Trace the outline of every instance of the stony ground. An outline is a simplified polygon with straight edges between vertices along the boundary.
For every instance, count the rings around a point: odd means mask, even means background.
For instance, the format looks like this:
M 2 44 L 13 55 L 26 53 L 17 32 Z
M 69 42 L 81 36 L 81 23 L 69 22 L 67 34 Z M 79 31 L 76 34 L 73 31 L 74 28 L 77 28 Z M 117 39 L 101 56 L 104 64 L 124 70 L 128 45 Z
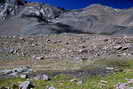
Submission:
M 60 66 L 61 64 L 64 69 L 63 65 L 66 65 L 69 67 L 67 68 L 74 67 L 69 65 L 74 63 L 77 65 L 73 65 L 77 67 L 78 65 L 76 64 L 80 64 L 84 62 L 89 63 L 93 62 L 93 60 L 102 57 L 108 57 L 112 56 L 121 57 L 125 56 L 132 57 L 133 53 L 133 37 L 131 36 L 111 36 L 101 35 L 81 34 L 62 34 L 54 35 L 56 34 L 52 35 L 48 35 L 35 37 L 33 36 L 26 37 L 8 36 L 1 36 L 0 39 L 0 57 L 1 65 L 0 63 L 1 68 L 3 67 L 7 67 L 7 65 L 11 67 L 15 65 L 15 66 L 24 65 L 31 65 L 35 64 L 39 67 L 42 67 L 39 65 L 48 65 L 45 67 L 50 68 L 53 64 L 58 66 L 54 68 L 57 69 L 58 69 L 59 64 Z
M 9 36 L 1 36 L 0 39 L 0 49 L 1 55 L 0 59 L 2 59 L 2 55 L 4 56 L 5 54 L 9 56 L 9 57 L 12 56 L 30 57 L 33 59 L 60 59 L 75 60 L 79 61 L 82 60 L 86 60 L 90 58 L 101 56 L 107 56 L 111 55 L 122 56 L 122 55 L 127 56 L 132 56 L 133 52 L 133 37 L 131 36 L 111 36 L 99 35 L 81 34 L 60 34 L 58 35 L 47 35 L 34 37 L 34 36 L 25 37 Z

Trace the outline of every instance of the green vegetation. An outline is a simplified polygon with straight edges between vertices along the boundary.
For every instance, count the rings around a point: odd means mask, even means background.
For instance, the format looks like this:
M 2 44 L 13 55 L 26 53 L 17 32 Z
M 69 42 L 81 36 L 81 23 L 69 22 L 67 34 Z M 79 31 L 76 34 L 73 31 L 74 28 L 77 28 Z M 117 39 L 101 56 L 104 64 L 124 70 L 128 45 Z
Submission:
M 81 82 L 82 79 L 81 78 L 77 78 L 67 74 L 62 74 L 55 76 L 50 80 L 46 81 L 42 80 L 31 80 L 33 81 L 33 85 L 35 85 L 35 88 L 33 89 L 46 89 L 50 86 L 52 86 L 56 88 L 57 89 L 116 89 L 116 85 L 120 83 L 125 83 L 129 80 L 126 79 L 133 79 L 133 60 L 130 58 L 110 58 L 112 59 L 106 58 L 101 58 L 103 59 L 99 59 L 93 62 L 93 64 L 83 67 L 81 68 L 90 69 L 94 69 L 100 66 L 105 67 L 121 68 L 124 71 L 119 71 L 109 74 L 105 76 L 99 76 L 101 75 L 94 76 L 90 76 Z M 12 87 L 12 86 L 14 83 L 19 85 L 21 82 L 25 81 L 25 79 L 17 78 L 10 78 L 8 79 L 1 79 L 0 82 L 0 86 L 7 86 Z M 132 87 L 133 87 L 133 84 L 128 85 Z
M 19 84 L 21 82 L 25 81 L 25 79 L 17 78 L 8 78 L 6 79 L 0 79 L 0 86 L 7 86 L 12 87 L 13 84 Z
M 107 57 L 109 58 L 105 57 L 107 58 L 103 58 L 96 60 L 95 60 L 93 64 L 98 65 L 102 66 L 100 65 L 105 66 L 111 67 L 124 68 L 122 69 L 129 68 L 133 68 L 133 58 L 128 57 L 130 58 L 124 57 Z
M 84 82 L 82 84 L 78 84 L 78 82 L 80 79 L 76 79 L 71 77 L 67 75 L 59 75 L 54 77 L 56 78 L 52 78 L 54 79 L 48 81 L 38 80 L 33 80 L 33 85 L 34 83 L 35 87 L 34 89 L 46 89 L 48 88 L 46 87 L 53 86 L 58 89 L 115 89 L 115 87 L 119 82 L 122 83 L 127 82 L 126 78 L 127 79 L 132 79 L 133 77 L 133 72 L 118 72 L 120 73 L 111 74 L 107 76 L 104 77 L 100 76 L 94 76 L 88 77 L 88 79 Z M 14 84 L 12 83 L 18 84 L 22 82 L 23 80 L 24 82 L 24 79 L 14 78 L 10 79 L 8 79 L 0 80 L 0 86 L 8 86 L 10 87 Z M 71 80 L 75 80 L 74 79 L 78 81 L 71 81 Z

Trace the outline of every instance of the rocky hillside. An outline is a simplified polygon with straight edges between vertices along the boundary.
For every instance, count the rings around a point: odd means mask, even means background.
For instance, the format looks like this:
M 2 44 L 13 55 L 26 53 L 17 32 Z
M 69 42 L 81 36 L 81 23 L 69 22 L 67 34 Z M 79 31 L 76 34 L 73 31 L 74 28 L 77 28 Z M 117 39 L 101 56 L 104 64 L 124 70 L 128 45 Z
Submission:
M 113 55 L 120 56 L 132 56 L 133 54 L 133 38 L 132 36 L 128 37 L 118 37 L 104 36 L 81 34 L 82 35 L 70 34 L 62 34 L 60 35 L 49 35 L 34 37 L 17 37 L 13 36 L 13 37 L 4 36 L 0 38 L 0 55 L 1 53 L 0 59 L 6 59 L 7 56 L 9 56 L 9 58 L 7 59 L 12 59 L 14 58 L 10 58 L 10 56 L 13 57 L 13 55 L 15 56 L 22 57 L 20 56 L 27 57 L 27 56 L 30 57 L 32 59 L 39 59 L 37 60 L 46 59 L 63 59 L 79 61 L 86 60 L 101 56 L 115 56 Z M 1 55 L 6 55 L 4 56 Z M 3 58 L 4 57 L 6 58 Z
M 9 2 L 11 3 L 8 3 L 0 5 L 0 35 L 33 35 L 50 34 L 55 33 L 53 34 L 66 33 L 75 33 L 98 34 L 117 35 L 121 35 L 125 34 L 128 35 L 132 35 L 133 33 L 133 29 L 132 31 L 133 25 L 132 17 L 133 11 L 133 9 L 132 8 L 121 10 L 123 9 L 115 9 L 108 7 L 100 5 L 92 5 L 88 7 L 78 10 L 66 10 L 45 4 L 30 3 L 23 5 L 17 5 L 12 2 L 13 3 Z

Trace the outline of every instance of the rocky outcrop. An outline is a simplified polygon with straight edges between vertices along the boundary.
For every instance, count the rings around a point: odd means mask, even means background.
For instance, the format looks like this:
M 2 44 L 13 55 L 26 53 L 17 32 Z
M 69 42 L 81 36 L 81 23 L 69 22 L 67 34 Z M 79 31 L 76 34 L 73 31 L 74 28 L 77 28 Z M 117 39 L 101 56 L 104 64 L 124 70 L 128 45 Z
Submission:
M 38 31 L 40 27 L 39 28 L 39 24 L 43 24 L 44 26 L 47 25 L 45 28 L 47 28 L 48 26 L 48 29 L 42 31 L 42 35 L 43 33 L 47 34 L 49 29 L 49 28 L 48 22 L 49 24 L 51 23 L 51 19 L 53 19 L 57 18 L 60 14 L 64 12 L 64 10 L 59 8 L 53 7 L 46 4 L 44 5 L 35 3 L 31 4 L 25 4 L 24 6 L 20 5 L 15 5 L 10 3 L 6 3 L 2 5 L 0 9 L 0 23 L 1 21 L 0 28 L 0 35 L 17 35 L 30 34 L 28 35 L 32 34 L 33 35 L 37 33 L 38 34 L 41 32 L 36 32 Z M 30 33 L 29 29 L 30 30 L 33 29 L 33 33 L 32 30 Z M 48 32 L 50 33 L 53 31 Z M 34 31 L 35 29 L 36 31 Z
M 0 22 L 1 24 L 7 19 L 11 16 L 15 15 L 15 13 L 16 7 L 12 4 L 4 3 L 6 4 L 0 5 Z
M 47 21 L 51 19 L 53 19 L 57 17 L 62 13 L 63 13 L 63 10 L 60 9 L 55 7 L 50 6 L 46 4 L 45 5 L 41 4 L 34 4 L 32 5 L 27 5 L 24 9 L 20 15 L 23 17 L 33 17 L 37 18 L 41 21 Z
M 15 69 L 4 70 L 0 70 L 0 78 L 5 77 L 15 77 L 28 78 L 28 75 L 26 75 L 32 72 L 32 69 L 30 67 L 24 66 L 23 67 L 13 68 Z

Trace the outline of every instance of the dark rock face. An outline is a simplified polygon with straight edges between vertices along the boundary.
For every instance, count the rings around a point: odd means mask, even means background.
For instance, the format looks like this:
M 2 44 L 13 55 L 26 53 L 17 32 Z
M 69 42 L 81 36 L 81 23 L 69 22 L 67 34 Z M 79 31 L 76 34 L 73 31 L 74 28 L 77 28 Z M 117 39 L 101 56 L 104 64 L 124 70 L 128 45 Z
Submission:
M 53 7 L 45 4 L 44 5 L 35 3 L 31 3 L 24 5 L 17 5 L 10 2 L 0 6 L 0 35 L 36 35 L 62 33 L 78 33 L 97 34 L 116 35 L 122 35 L 120 34 L 132 35 L 133 33 L 133 29 L 132 31 L 133 25 L 132 17 L 133 19 L 132 12 L 133 14 L 132 8 L 125 10 L 115 9 L 99 5 L 93 5 L 89 7 L 87 7 L 83 9 L 77 10 L 73 10 L 67 11 L 60 8 Z

